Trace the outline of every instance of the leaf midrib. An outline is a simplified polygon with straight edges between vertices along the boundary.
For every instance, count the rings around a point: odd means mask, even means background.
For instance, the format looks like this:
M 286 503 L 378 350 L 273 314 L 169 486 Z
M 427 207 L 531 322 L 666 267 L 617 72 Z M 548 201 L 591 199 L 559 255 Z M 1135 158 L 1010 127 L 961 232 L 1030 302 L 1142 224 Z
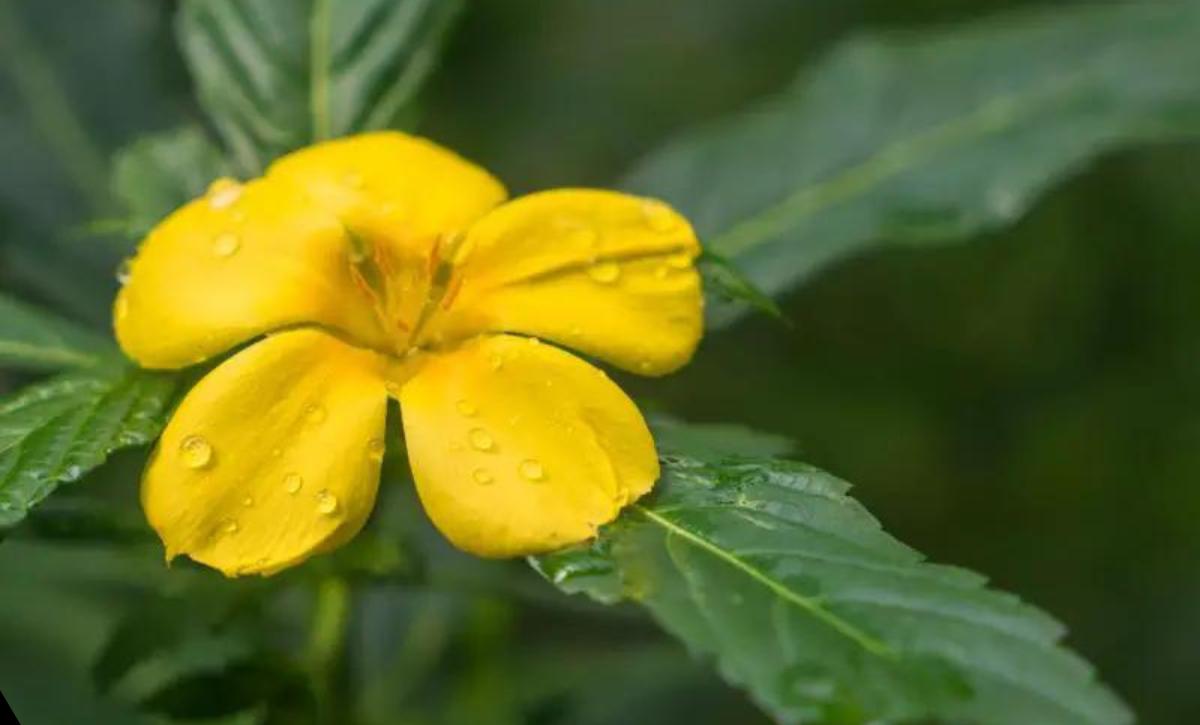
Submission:
M 317 141 L 329 138 L 331 134 L 331 123 L 329 103 L 331 51 L 331 0 L 313 0 L 309 25 L 310 57 L 310 111 L 312 123 L 313 140 Z
M 882 182 L 920 164 L 946 150 L 1001 131 L 1041 110 L 1041 101 L 1064 102 L 1071 98 L 1070 90 L 1083 75 L 1082 71 L 1057 77 L 1028 91 L 997 95 L 969 112 L 892 143 L 867 159 L 824 180 L 799 188 L 776 203 L 739 221 L 713 238 L 707 246 L 720 254 L 732 257 L 771 239 L 825 208 L 865 194 Z
M 822 607 L 817 599 L 803 595 L 725 549 L 680 525 L 671 519 L 636 503 L 632 508 L 647 519 L 665 529 L 668 533 L 679 537 L 740 571 L 775 594 L 782 601 L 794 605 L 849 639 L 873 655 L 894 660 L 899 656 L 890 646 L 866 633 L 844 619 Z

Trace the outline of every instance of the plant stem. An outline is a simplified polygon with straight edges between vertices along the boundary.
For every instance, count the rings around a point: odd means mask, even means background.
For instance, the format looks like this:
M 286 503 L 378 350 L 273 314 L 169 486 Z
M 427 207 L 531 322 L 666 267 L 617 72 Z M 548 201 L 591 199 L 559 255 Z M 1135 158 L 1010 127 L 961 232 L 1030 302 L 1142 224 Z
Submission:
M 318 585 L 305 658 L 317 704 L 317 723 L 337 723 L 336 679 L 341 668 L 341 660 L 344 650 L 351 605 L 351 594 L 349 586 L 342 578 L 330 577 L 321 581 Z

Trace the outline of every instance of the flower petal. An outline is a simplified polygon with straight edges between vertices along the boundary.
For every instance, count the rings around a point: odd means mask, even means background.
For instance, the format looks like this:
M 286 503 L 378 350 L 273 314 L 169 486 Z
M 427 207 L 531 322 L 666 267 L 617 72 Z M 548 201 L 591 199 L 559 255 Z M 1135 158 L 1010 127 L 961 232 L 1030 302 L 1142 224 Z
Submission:
M 660 473 L 653 440 L 636 406 L 603 372 L 571 354 L 531 338 L 497 335 L 472 339 L 451 352 L 433 355 L 399 392 L 409 456 L 418 491 L 431 521 L 457 546 L 477 555 L 503 557 L 548 550 L 590 538 L 598 526 L 614 519 L 622 507 L 649 491 Z
M 142 501 L 147 517 L 167 547 L 168 558 L 183 554 L 232 576 L 255 573 L 270 574 L 344 542 L 363 526 L 373 506 L 380 473 L 387 397 L 383 380 L 386 362 L 381 356 L 348 346 L 328 334 L 310 329 L 275 334 L 234 355 L 203 378 L 186 396 L 166 428 L 143 478 Z
M 216 183 L 207 196 L 183 206 L 149 234 L 131 265 L 129 281 L 116 300 L 116 332 L 123 349 L 144 367 L 171 368 L 194 364 L 263 333 L 296 324 L 311 323 L 333 328 L 364 346 L 386 348 L 401 331 L 380 321 L 380 291 L 372 288 L 352 259 L 370 256 L 377 262 L 385 279 L 403 293 L 386 302 L 385 319 L 414 318 L 428 288 L 429 260 L 439 233 L 463 229 L 504 198 L 504 188 L 487 173 L 430 142 L 396 133 L 377 133 L 320 144 L 281 158 L 263 178 L 243 185 L 227 180 Z
M 149 234 L 131 265 L 130 279 L 116 299 L 115 330 L 123 350 L 144 367 L 171 368 L 194 364 L 264 332 L 299 323 L 319 323 L 371 344 L 381 335 L 367 294 L 354 280 L 345 231 L 334 216 L 311 205 L 298 192 L 281 185 L 261 180 L 240 186 L 231 181 L 214 185 L 212 193 L 179 209 Z
M 401 246 L 419 244 L 424 254 L 436 236 L 464 230 L 506 198 L 504 186 L 486 171 L 429 140 L 392 131 L 365 134 L 320 143 L 281 158 L 268 171 L 269 179 L 285 181 L 305 190 L 322 208 L 328 209 L 360 233 L 375 233 Z
M 434 339 L 460 339 L 485 331 L 519 332 L 553 340 L 641 374 L 654 375 L 669 373 L 688 362 L 699 340 L 703 326 L 701 283 L 692 262 L 701 250 L 689 222 L 660 202 L 613 192 L 593 190 L 556 190 L 527 196 L 499 207 L 473 226 L 460 250 L 456 274 L 462 281 L 452 281 L 440 320 L 430 329 Z

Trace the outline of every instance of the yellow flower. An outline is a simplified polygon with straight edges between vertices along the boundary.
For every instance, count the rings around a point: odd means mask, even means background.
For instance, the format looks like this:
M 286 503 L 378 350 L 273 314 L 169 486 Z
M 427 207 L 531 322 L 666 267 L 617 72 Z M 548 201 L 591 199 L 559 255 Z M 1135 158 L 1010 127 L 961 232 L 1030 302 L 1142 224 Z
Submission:
M 600 370 L 540 338 L 578 350 L 635 373 L 660 376 L 688 361 L 702 333 L 702 305 L 695 234 L 685 219 L 660 202 L 607 191 L 570 189 L 537 193 L 506 203 L 504 187 L 488 173 L 431 142 L 397 133 L 377 133 L 319 144 L 278 160 L 262 178 L 243 184 L 225 179 L 163 221 L 145 240 L 115 305 L 116 333 L 124 352 L 146 368 L 180 368 L 198 363 L 255 339 L 205 376 L 186 396 L 164 431 L 144 475 L 141 502 L 171 557 L 183 554 L 230 575 L 270 574 L 346 542 L 363 526 L 372 509 L 379 480 L 388 396 L 400 402 L 410 464 L 422 503 L 435 525 L 459 548 L 484 556 L 510 556 L 542 551 L 584 540 L 653 486 L 659 472 L 653 440 L 636 406 Z

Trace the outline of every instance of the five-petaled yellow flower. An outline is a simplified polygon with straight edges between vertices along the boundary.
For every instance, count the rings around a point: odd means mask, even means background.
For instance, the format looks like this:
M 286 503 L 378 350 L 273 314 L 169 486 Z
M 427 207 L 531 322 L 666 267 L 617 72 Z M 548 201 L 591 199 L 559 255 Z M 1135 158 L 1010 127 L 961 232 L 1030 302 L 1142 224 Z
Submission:
M 459 548 L 488 557 L 540 552 L 584 540 L 653 486 L 659 471 L 654 443 L 637 408 L 602 371 L 547 341 L 570 347 L 634 373 L 660 376 L 688 361 L 702 333 L 702 296 L 694 261 L 700 249 L 688 221 L 660 202 L 607 191 L 564 188 L 506 202 L 505 188 L 487 172 L 429 141 L 396 133 L 379 133 L 322 143 L 279 159 L 262 178 L 243 184 L 225 179 L 166 219 L 145 239 L 115 306 L 116 333 L 124 351 L 144 367 L 181 369 L 251 341 L 205 376 L 185 397 L 162 435 L 143 478 L 142 505 L 171 557 L 183 554 L 230 575 L 271 574 L 348 541 L 369 518 L 379 481 L 388 397 L 399 400 L 412 472 L 424 507 L 435 525 Z

